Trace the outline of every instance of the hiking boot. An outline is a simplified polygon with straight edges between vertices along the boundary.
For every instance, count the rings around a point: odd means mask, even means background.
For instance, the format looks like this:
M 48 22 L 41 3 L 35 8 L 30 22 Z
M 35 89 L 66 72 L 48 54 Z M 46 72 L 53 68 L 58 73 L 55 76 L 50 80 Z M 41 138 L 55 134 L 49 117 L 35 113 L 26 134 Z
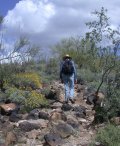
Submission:
M 68 99 L 70 100 L 73 105 L 75 102 L 73 99 Z

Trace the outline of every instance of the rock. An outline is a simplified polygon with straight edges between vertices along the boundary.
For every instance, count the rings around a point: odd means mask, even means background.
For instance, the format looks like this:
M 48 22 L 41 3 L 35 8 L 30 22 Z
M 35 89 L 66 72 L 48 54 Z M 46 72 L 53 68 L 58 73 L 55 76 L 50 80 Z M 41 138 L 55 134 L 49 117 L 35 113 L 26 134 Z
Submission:
M 40 111 L 38 115 L 39 118 L 42 119 L 48 120 L 49 118 L 49 114 L 45 112 L 41 111 Z
M 56 94 L 57 94 L 55 90 L 52 89 L 48 92 L 50 93 L 45 94 L 45 96 L 47 99 L 56 100 Z
M 94 94 L 90 94 L 92 95 L 87 96 L 87 100 L 86 103 L 90 105 L 94 105 L 94 101 L 95 97 Z
M 71 125 L 74 129 L 79 129 L 79 125 L 78 121 L 74 118 L 68 118 L 67 120 L 67 124 Z
M 37 119 L 39 120 L 21 120 L 17 122 L 19 123 L 16 123 L 16 127 L 20 127 L 18 126 L 22 123 L 26 123 L 25 122 L 29 123 L 33 125 L 37 125 L 37 127 L 42 128 L 46 128 L 48 125 L 49 121 L 47 120 L 41 119 Z M 35 129 L 36 129 L 36 128 L 35 127 Z M 33 129 L 32 128 L 32 130 L 33 130 Z
M 16 141 L 17 143 L 17 138 L 15 134 L 12 132 L 8 132 L 6 136 L 5 142 L 6 146 L 8 146 L 15 143 Z
M 48 120 L 40 119 L 36 121 L 36 125 L 38 123 L 39 124 L 41 128 L 47 128 L 48 126 L 49 121 Z
M 66 114 L 65 116 L 64 112 L 60 111 L 55 111 L 51 112 L 50 116 L 50 120 L 56 122 L 60 120 L 66 121 L 67 119 Z
M 26 133 L 27 137 L 30 139 L 36 139 L 38 135 L 39 135 L 41 131 L 39 130 L 35 130 L 34 128 L 34 130 L 27 132 Z
M 120 125 L 120 117 L 114 117 L 110 119 L 110 122 L 116 125 Z
M 96 96 L 95 101 L 95 107 L 97 105 L 101 107 L 103 107 L 103 102 L 105 98 L 105 96 L 102 92 L 98 92 L 98 94 L 95 94 L 95 98 Z
M 82 124 L 83 123 L 87 123 L 87 120 L 82 118 L 79 118 L 78 121 Z
M 39 125 L 25 121 L 19 124 L 19 128 L 23 131 L 27 132 L 32 130 L 35 129 L 39 129 L 41 127 Z
M 3 115 L 10 115 L 13 111 L 18 112 L 19 108 L 15 103 L 7 103 L 9 104 L 4 104 L 0 105 L 1 113 Z
M 39 111 L 39 109 L 34 109 L 31 111 L 30 112 L 26 118 L 27 119 L 34 119 L 34 120 L 38 119 Z
M 16 112 L 12 112 L 10 116 L 9 117 L 9 121 L 12 122 L 17 122 L 22 119 L 22 116 L 17 114 Z
M 106 146 L 104 145 L 99 142 L 95 142 L 95 146 Z
M 5 123 L 5 122 L 9 121 L 9 117 L 6 115 L 2 116 L 1 115 L 0 121 L 1 123 Z
M 57 146 L 62 144 L 63 142 L 63 141 L 59 135 L 55 133 L 49 133 L 44 136 L 44 137 L 46 144 L 48 144 L 50 146 Z
M 79 84 L 77 84 L 76 88 L 76 92 L 79 93 L 84 90 L 85 90 L 85 87 L 83 85 Z
M 63 104 L 61 108 L 62 110 L 67 111 L 71 110 L 73 107 L 71 105 L 67 104 Z
M 2 144 L 5 144 L 5 133 L 2 131 L 0 131 L 0 146 L 2 146 Z
M 73 108 L 73 112 L 74 110 L 75 112 L 76 117 L 85 118 L 86 116 L 86 108 L 82 106 L 77 106 Z
M 65 101 L 64 100 L 64 94 L 62 93 L 64 93 L 60 86 L 59 86 L 57 90 L 56 88 L 56 99 L 61 102 Z
M 63 95 L 64 91 L 63 93 L 64 88 L 63 84 L 59 84 L 58 82 L 53 82 L 51 86 L 50 92 L 46 95 L 46 98 L 60 101 L 61 102 L 65 101 L 64 100 L 64 93 Z
M 71 135 L 73 135 L 75 131 L 72 126 L 65 123 L 59 123 L 59 124 L 55 126 L 55 132 L 59 134 L 62 138 L 66 138 L 70 136 Z
M 61 108 L 62 107 L 62 103 L 58 102 L 54 102 L 56 103 L 53 103 L 50 107 L 54 109 Z
M 10 131 L 13 131 L 14 127 L 14 124 L 13 124 L 8 121 L 4 123 L 3 122 L 1 130 L 6 134 Z
M 90 105 L 91 105 L 91 104 L 95 106 L 96 105 L 100 105 L 98 106 L 102 107 L 103 101 L 105 97 L 105 95 L 103 93 L 99 92 L 97 93 L 91 93 L 87 98 L 87 99 L 86 103 Z

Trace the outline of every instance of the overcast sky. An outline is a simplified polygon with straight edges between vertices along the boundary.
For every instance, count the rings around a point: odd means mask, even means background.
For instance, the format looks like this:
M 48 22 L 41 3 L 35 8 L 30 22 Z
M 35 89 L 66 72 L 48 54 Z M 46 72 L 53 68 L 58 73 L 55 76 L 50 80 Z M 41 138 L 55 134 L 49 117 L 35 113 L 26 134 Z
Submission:
M 5 2 L 0 2 L 1 11 L 5 15 L 4 20 L 3 26 L 5 29 L 4 33 L 8 38 L 9 36 L 10 41 L 20 36 L 20 35 L 25 36 L 26 36 L 31 39 L 32 42 L 43 47 L 49 47 L 49 45 L 53 45 L 61 40 L 61 39 L 72 36 L 82 36 L 84 35 L 86 31 L 86 27 L 85 23 L 91 20 L 93 17 L 91 13 L 95 10 L 100 10 L 102 6 L 107 9 L 108 9 L 108 15 L 110 18 L 112 27 L 117 28 L 120 24 L 120 0 L 20 0 L 22 1 L 16 0 L 2 0 Z

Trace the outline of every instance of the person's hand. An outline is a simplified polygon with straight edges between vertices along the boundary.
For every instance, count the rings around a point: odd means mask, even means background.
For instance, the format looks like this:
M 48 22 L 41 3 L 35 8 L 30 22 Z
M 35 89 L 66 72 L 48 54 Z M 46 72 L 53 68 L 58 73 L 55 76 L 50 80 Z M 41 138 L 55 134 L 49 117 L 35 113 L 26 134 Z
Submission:
M 77 83 L 77 79 L 76 78 L 74 82 L 75 82 L 76 85 Z

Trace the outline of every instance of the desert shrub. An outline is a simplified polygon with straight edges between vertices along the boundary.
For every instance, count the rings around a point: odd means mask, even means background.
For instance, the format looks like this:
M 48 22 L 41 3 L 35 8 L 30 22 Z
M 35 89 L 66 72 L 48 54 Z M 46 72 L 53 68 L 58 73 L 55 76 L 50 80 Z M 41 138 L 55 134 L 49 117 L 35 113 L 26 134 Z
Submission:
M 28 110 L 31 109 L 32 109 L 43 106 L 47 106 L 48 104 L 48 102 L 44 96 L 44 95 L 41 94 L 36 92 L 37 91 L 31 91 L 27 96 L 25 101 L 25 105 Z
M 106 122 L 108 122 L 108 107 L 102 107 L 98 106 L 96 107 L 95 108 L 95 112 L 96 110 L 94 117 L 94 123 L 96 124 Z
M 43 88 L 41 91 L 42 94 L 46 96 L 50 93 L 51 89 L 50 86 L 46 86 L 48 87 Z
M 30 90 L 38 88 L 42 87 L 41 86 L 41 82 L 39 77 L 37 73 L 18 73 L 20 74 L 16 74 L 14 77 L 14 80 L 12 82 L 16 87 L 21 89 Z
M 8 90 L 7 88 L 5 92 L 7 96 L 8 97 L 18 89 L 15 87 L 8 87 Z
M 108 146 L 119 146 L 120 144 L 120 127 L 119 127 L 112 125 L 108 125 L 103 129 L 99 130 L 96 136 L 95 141 L 102 143 L 101 144 L 101 145 Z M 94 141 L 91 145 L 90 143 L 90 146 L 95 146 Z
M 0 64 L 0 80 L 5 82 L 4 83 L 5 86 L 5 83 L 9 83 L 13 78 L 12 78 L 14 74 L 18 73 L 22 71 L 22 67 L 19 63 L 16 62 L 12 63 L 4 63 Z
M 7 97 L 5 93 L 0 91 L 0 102 L 1 102 L 5 101 Z
M 11 102 L 19 103 L 20 104 L 24 104 L 25 102 L 25 95 L 24 91 L 18 89 L 14 87 L 10 87 L 6 90 L 6 95 L 8 100 L 9 98 Z
M 94 91 L 96 91 L 100 84 L 100 82 L 98 81 L 92 81 L 94 82 L 90 82 L 87 84 L 89 88 L 94 89 Z M 103 83 L 100 89 L 100 91 L 101 91 L 105 93 L 106 91 L 107 86 L 106 83 Z
M 49 61 L 49 62 L 46 63 L 45 73 L 46 72 L 48 74 L 56 74 L 58 70 L 58 62 L 55 58 L 51 58 Z
M 108 114 L 109 118 L 111 118 L 115 116 L 120 116 L 120 91 L 119 90 L 115 90 L 115 92 L 111 95 L 108 96 L 106 100 L 106 106 L 110 107 L 108 109 Z
M 84 80 L 88 82 L 99 81 L 101 78 L 100 74 L 96 73 L 92 73 L 94 72 L 90 71 L 90 69 L 86 69 L 80 68 L 82 69 L 77 69 L 78 78 L 79 77 L 80 77 Z
M 112 91 L 114 92 L 110 94 L 110 90 L 108 95 L 108 92 L 104 101 L 104 106 L 102 107 L 96 107 L 95 110 L 96 111 L 95 116 L 95 122 L 98 123 L 107 122 L 112 118 L 118 116 L 120 116 L 120 91 L 118 90 L 114 90 L 116 91 Z

